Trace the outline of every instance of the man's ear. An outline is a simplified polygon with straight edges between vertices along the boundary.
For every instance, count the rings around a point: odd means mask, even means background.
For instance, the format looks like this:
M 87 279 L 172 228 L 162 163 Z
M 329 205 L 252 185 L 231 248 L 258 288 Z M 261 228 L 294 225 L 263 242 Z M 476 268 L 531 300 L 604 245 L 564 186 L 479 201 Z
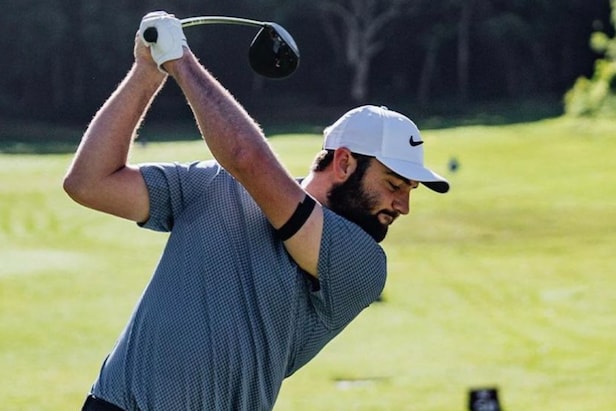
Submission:
M 357 161 L 352 155 L 351 151 L 346 148 L 339 148 L 335 150 L 333 162 L 332 161 L 334 175 L 338 182 L 342 182 L 346 181 L 349 177 L 354 172 L 357 167 Z

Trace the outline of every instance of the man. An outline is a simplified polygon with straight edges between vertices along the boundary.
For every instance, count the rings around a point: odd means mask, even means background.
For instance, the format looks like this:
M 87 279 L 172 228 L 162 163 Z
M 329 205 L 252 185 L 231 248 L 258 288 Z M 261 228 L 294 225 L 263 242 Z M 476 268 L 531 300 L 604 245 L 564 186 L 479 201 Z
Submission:
M 309 361 L 356 316 L 382 293 L 386 274 L 385 254 L 378 244 L 397 217 L 409 213 L 410 192 L 421 183 L 439 192 L 447 192 L 449 182 L 423 166 L 423 144 L 418 130 L 408 118 L 382 107 L 366 106 L 350 111 L 325 131 L 324 151 L 319 154 L 309 175 L 299 183 L 280 164 L 257 125 L 227 91 L 202 67 L 188 47 L 178 19 L 161 11 L 145 16 L 134 45 L 135 62 L 124 80 L 99 111 L 85 133 L 63 184 L 72 199 L 91 208 L 134 221 L 149 229 L 171 232 L 168 243 L 153 275 L 122 334 L 104 363 L 83 408 L 87 410 L 271 410 L 283 380 Z M 216 161 L 181 164 L 127 164 L 130 145 L 146 111 L 168 76 L 177 82 L 191 106 L 204 139 Z M 148 25 L 158 28 L 158 43 L 145 45 L 141 34 Z

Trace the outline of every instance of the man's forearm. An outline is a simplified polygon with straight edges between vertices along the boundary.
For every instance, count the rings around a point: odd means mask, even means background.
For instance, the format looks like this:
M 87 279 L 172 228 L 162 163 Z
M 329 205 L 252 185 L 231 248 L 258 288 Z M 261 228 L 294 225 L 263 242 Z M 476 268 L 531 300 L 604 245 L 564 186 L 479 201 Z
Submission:
M 125 78 L 111 96 L 97 113 L 86 130 L 70 169 L 69 173 L 77 180 L 89 184 L 101 178 L 108 176 L 126 165 L 131 143 L 138 127 L 153 98 L 160 88 L 164 81 L 164 76 L 160 73 L 154 77 L 151 71 L 142 70 L 135 64 Z
M 170 72 L 184 93 L 193 111 L 203 137 L 210 150 L 219 163 L 241 181 L 246 173 L 250 174 L 249 166 L 257 166 L 249 159 L 256 157 L 260 158 L 263 164 L 267 164 L 268 157 L 273 156 L 266 140 L 260 128 L 228 91 L 204 69 L 191 53 L 187 53 L 184 58 L 170 66 Z

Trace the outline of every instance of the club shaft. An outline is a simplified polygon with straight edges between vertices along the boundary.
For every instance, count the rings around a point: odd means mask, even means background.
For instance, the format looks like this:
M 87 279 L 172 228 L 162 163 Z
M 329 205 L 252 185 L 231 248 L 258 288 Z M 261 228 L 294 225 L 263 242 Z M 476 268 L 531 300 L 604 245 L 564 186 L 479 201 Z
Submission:
M 180 20 L 182 27 L 188 27 L 196 25 L 213 24 L 231 24 L 251 26 L 263 26 L 267 23 L 260 21 L 236 17 L 220 16 L 200 16 L 196 17 L 185 18 Z
M 199 16 L 186 18 L 180 20 L 182 27 L 188 27 L 197 25 L 214 24 L 229 24 L 249 26 L 256 26 L 260 27 L 267 26 L 268 23 L 250 19 L 236 17 L 220 16 Z M 157 39 L 157 31 L 155 27 L 151 27 L 145 30 L 144 35 L 145 40 L 151 43 L 155 43 Z

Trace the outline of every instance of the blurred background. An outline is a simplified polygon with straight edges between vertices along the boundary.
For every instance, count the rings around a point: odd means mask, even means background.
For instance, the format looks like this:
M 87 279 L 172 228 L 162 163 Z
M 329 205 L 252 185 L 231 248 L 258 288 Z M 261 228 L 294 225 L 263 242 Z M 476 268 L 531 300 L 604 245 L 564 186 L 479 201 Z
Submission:
M 133 38 L 142 16 L 148 11 L 164 9 L 182 18 L 203 15 L 226 15 L 278 22 L 293 35 L 301 51 L 301 65 L 293 76 L 281 81 L 264 79 L 250 71 L 247 58 L 248 46 L 256 32 L 255 28 L 235 26 L 198 26 L 184 29 L 190 45 L 203 62 L 266 127 L 330 122 L 350 106 L 362 103 L 385 104 L 405 111 L 428 127 L 480 112 L 482 123 L 503 121 L 503 116 L 524 119 L 562 114 L 564 94 L 579 76 L 592 76 L 595 59 L 601 56 L 588 45 L 593 32 L 612 34 L 609 0 L 352 0 L 277 0 L 139 1 L 66 0 L 57 2 L 38 0 L 0 0 L 0 47 L 2 51 L 2 74 L 0 78 L 0 121 L 5 124 L 0 139 L 29 138 L 25 129 L 8 128 L 8 124 L 42 122 L 49 124 L 84 126 L 131 66 Z M 191 118 L 176 88 L 165 87 L 168 98 L 159 99 L 154 107 L 156 121 L 176 122 Z M 79 138 L 60 133 L 59 138 Z

